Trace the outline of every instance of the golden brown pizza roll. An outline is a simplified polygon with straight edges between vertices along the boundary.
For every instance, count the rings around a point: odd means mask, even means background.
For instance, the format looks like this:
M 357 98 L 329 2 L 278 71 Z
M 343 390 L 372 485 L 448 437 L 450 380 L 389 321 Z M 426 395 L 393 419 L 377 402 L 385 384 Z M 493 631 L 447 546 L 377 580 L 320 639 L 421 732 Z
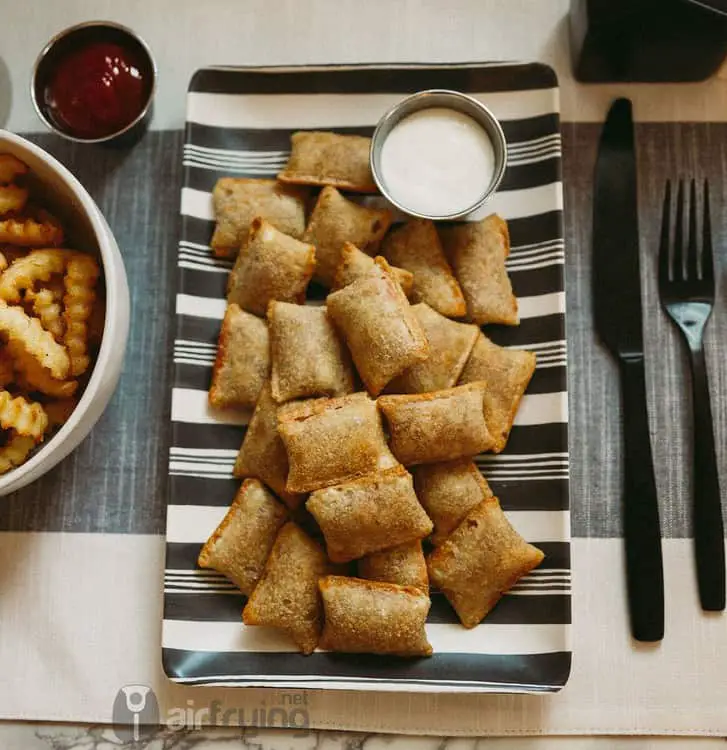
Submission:
M 392 381 L 387 385 L 387 393 L 424 393 L 454 387 L 471 353 L 480 330 L 476 325 L 460 323 L 445 317 L 424 303 L 412 306 L 412 310 L 421 324 L 429 344 L 429 355 L 427 359 L 414 365 Z
M 395 229 L 385 238 L 382 248 L 383 255 L 394 265 L 410 271 L 414 277 L 414 282 L 411 298 L 413 302 L 424 302 L 442 314 L 449 317 L 463 317 L 466 313 L 466 305 L 462 290 L 449 265 L 434 224 L 431 220 L 413 219 Z
M 392 217 L 389 209 L 380 209 L 361 206 L 346 199 L 333 187 L 328 186 L 322 190 L 311 215 L 304 236 L 305 240 L 316 246 L 316 260 L 315 279 L 329 288 L 333 286 L 341 252 L 344 242 L 351 242 L 362 250 L 373 255 L 381 240 L 390 226 Z
M 251 222 L 248 238 L 241 249 L 229 278 L 227 299 L 229 303 L 237 303 L 241 308 L 258 315 L 265 316 L 269 302 L 274 300 L 301 303 L 305 301 L 306 290 L 315 268 L 315 250 L 313 246 L 282 233 L 264 219 L 256 218 Z
M 224 574 L 237 585 L 241 592 L 249 596 L 262 574 L 267 559 L 279 530 L 287 520 L 287 510 L 257 479 L 245 479 L 226 515 L 200 551 L 198 562 L 200 567 L 214 569 Z
M 481 382 L 425 394 L 381 396 L 377 402 L 389 425 L 391 451 L 404 466 L 453 460 L 464 457 L 471 457 L 489 449 L 493 443 L 484 418 L 483 395 L 486 384 Z
M 515 325 L 519 323 L 517 299 L 513 293 L 505 262 L 510 250 L 509 234 L 506 222 L 494 213 L 481 221 L 442 227 L 440 233 L 445 250 L 465 297 L 469 319 L 479 324 L 493 323 Z
M 430 578 L 433 584 L 440 589 L 451 603 L 464 626 L 470 628 L 475 627 L 495 605 L 502 595 L 515 585 L 517 581 L 541 563 L 544 557 L 543 552 L 525 541 L 512 527 L 501 509 L 497 498 L 491 497 L 484 500 L 469 513 L 457 528 L 429 557 L 427 561 Z
M 214 253 L 219 257 L 236 257 L 241 246 L 247 237 L 252 220 L 257 217 L 263 218 L 282 232 L 297 238 L 301 237 L 305 228 L 305 202 L 308 194 L 305 189 L 283 185 L 271 179 L 231 178 L 227 177 L 218 180 L 213 190 L 212 198 L 215 216 L 217 223 L 211 242 Z
M 345 339 L 359 373 L 368 391 L 377 396 L 394 377 L 415 364 L 426 359 L 429 354 L 429 346 L 420 322 L 414 314 L 401 288 L 390 273 L 384 271 L 379 275 L 372 275 L 358 280 L 344 288 L 329 295 L 327 301 L 329 314 Z
M 287 484 L 288 492 L 306 492 L 353 479 L 366 474 L 395 466 L 396 462 L 387 445 L 376 404 L 363 392 L 333 399 L 318 399 L 284 405 L 279 409 L 278 430 L 286 449 L 290 467 Z
M 361 278 L 373 274 L 380 273 L 381 268 L 389 269 L 407 297 L 411 292 L 413 284 L 413 276 L 409 271 L 389 265 L 381 255 L 374 258 L 363 252 L 350 242 L 346 242 L 343 246 L 340 259 L 335 278 L 334 289 L 340 289 Z
M 333 562 L 346 562 L 406 542 L 424 538 L 432 531 L 432 524 L 416 497 L 411 476 L 401 465 L 388 470 L 368 475 L 359 479 L 318 490 L 310 495 L 306 507 L 316 520 L 324 535 L 329 556 Z
M 320 642 L 321 648 L 335 652 L 385 654 L 403 656 L 431 656 L 432 648 L 427 639 L 425 625 L 430 606 L 429 597 L 416 588 L 388 583 L 376 582 L 340 576 L 328 576 L 320 580 L 319 585 L 323 600 L 325 623 Z
M 303 499 L 302 495 L 287 491 L 286 486 L 289 468 L 286 450 L 278 432 L 278 406 L 272 397 L 270 384 L 268 380 L 262 389 L 235 463 L 233 473 L 237 478 L 254 477 L 266 483 L 291 509 L 299 506 Z
M 272 370 L 271 382 L 273 398 L 280 403 L 294 399 L 321 396 L 335 397 L 352 393 L 354 389 L 354 376 L 349 353 L 328 316 L 326 308 L 277 302 L 271 302 L 268 309 L 271 344 Z
M 378 192 L 372 175 L 369 158 L 371 138 L 354 135 L 344 135 L 331 132 L 309 131 L 299 131 L 291 135 L 291 153 L 285 170 L 278 174 L 278 180 L 284 183 L 311 185 L 329 185 L 344 190 L 364 192 Z
M 428 594 L 429 590 L 428 581 L 428 575 L 421 540 L 406 543 L 368 555 L 358 561 L 358 574 L 361 578 L 370 580 L 393 583 L 404 586 L 412 586 Z
M 488 383 L 484 398 L 486 421 L 494 442 L 492 448 L 492 452 L 499 453 L 505 448 L 513 422 L 522 398 L 535 370 L 536 364 L 536 354 L 522 350 L 506 349 L 493 343 L 484 334 L 480 333 L 467 363 L 460 377 L 460 384 L 483 380 Z
M 293 522 L 289 522 L 280 530 L 271 551 L 260 580 L 251 595 L 243 611 L 243 622 L 247 625 L 264 625 L 279 628 L 289 634 L 302 653 L 309 654 L 315 650 L 321 633 L 322 611 L 318 580 L 332 571 L 323 548 L 315 541 L 309 537 Z
M 470 510 L 493 494 L 487 482 L 475 464 L 469 459 L 458 460 L 417 466 L 412 468 L 415 490 L 418 498 L 434 525 L 431 541 L 436 545 L 441 544 L 460 523 Z
M 251 408 L 255 406 L 264 383 L 270 373 L 270 348 L 268 328 L 265 321 L 240 309 L 238 305 L 233 303 L 227 307 L 220 332 L 215 363 L 213 368 L 209 399 L 211 405 L 218 408 Z

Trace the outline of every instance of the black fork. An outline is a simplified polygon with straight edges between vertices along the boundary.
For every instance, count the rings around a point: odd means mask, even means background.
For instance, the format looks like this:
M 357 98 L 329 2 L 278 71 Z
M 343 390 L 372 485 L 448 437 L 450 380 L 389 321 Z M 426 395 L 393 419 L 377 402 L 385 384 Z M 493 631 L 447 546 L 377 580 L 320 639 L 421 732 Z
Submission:
M 684 335 L 691 361 L 694 420 L 693 433 L 694 437 L 693 508 L 695 549 L 700 600 L 703 610 L 718 611 L 725 609 L 725 548 L 719 484 L 703 338 L 704 330 L 713 308 L 715 292 L 708 182 L 704 183 L 701 253 L 698 239 L 697 194 L 695 180 L 691 181 L 689 199 L 685 195 L 684 184 L 680 179 L 676 201 L 676 214 L 673 243 L 670 242 L 671 211 L 671 185 L 667 181 L 664 202 L 659 258 L 659 288 L 662 305 Z

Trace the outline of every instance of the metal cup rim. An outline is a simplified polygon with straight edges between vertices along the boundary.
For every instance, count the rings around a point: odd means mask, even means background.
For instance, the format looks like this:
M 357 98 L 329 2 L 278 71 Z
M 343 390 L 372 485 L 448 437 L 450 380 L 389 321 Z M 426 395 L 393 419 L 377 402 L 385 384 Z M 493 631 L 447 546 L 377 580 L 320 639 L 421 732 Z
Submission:
M 96 20 L 78 23 L 64 29 L 55 34 L 44 46 L 38 55 L 33 65 L 30 83 L 30 97 L 37 115 L 43 124 L 51 131 L 73 142 L 88 144 L 95 144 L 108 143 L 124 135 L 140 124 L 145 119 L 151 108 L 156 91 L 158 76 L 158 69 L 156 61 L 150 47 L 144 38 L 130 28 L 117 22 Z M 42 63 L 54 46 L 69 35 L 82 29 L 91 27 L 110 28 L 125 34 L 138 43 L 148 58 L 152 75 L 152 81 L 146 103 L 135 119 L 121 129 L 105 136 L 97 138 L 85 138 L 72 135 L 56 126 L 46 115 L 36 96 L 36 83 L 39 70 Z
M 475 98 L 462 92 L 445 89 L 426 89 L 412 94 L 402 99 L 386 111 L 377 124 L 372 137 L 369 158 L 371 171 L 376 185 L 384 197 L 403 213 L 417 218 L 435 221 L 449 221 L 463 218 L 480 208 L 497 191 L 505 172 L 507 161 L 507 143 L 501 125 L 490 109 Z M 406 117 L 417 111 L 430 108 L 447 106 L 472 117 L 486 130 L 493 144 L 496 159 L 495 172 L 487 188 L 475 203 L 458 212 L 438 215 L 421 213 L 413 210 L 395 199 L 389 191 L 379 171 L 378 161 L 384 141 L 393 127 Z M 456 106 L 465 103 L 466 107 Z

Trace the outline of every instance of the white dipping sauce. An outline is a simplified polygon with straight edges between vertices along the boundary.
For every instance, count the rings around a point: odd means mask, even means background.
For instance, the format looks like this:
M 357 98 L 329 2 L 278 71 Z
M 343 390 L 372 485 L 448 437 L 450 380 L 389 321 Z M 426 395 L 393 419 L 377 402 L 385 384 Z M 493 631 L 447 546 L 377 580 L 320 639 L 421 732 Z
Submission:
M 483 127 L 472 117 L 453 109 L 434 107 L 418 111 L 406 117 L 394 126 L 384 141 L 380 157 L 381 178 L 392 198 L 404 207 L 419 214 L 443 216 L 462 212 L 479 201 L 490 185 L 495 169 L 495 153 L 490 137 Z

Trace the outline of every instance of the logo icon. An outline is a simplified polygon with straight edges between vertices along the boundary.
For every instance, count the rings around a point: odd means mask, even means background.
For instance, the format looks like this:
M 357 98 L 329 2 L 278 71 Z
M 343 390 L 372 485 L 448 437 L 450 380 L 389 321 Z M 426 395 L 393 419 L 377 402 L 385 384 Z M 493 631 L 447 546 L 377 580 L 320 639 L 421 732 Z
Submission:
M 118 692 L 114 701 L 112 714 L 115 734 L 121 742 L 138 742 L 142 739 L 151 735 L 157 730 L 159 723 L 159 711 L 157 699 L 151 688 L 147 685 L 131 684 L 122 687 Z

